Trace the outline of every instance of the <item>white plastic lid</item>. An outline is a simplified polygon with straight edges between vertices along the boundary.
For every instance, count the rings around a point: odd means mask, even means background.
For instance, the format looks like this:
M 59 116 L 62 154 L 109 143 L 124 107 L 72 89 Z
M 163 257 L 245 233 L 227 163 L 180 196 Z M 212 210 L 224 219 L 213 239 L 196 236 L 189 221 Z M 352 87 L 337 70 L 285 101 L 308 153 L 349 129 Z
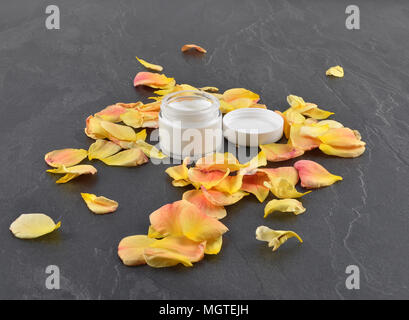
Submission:
M 226 114 L 223 119 L 223 130 L 225 138 L 232 143 L 242 146 L 248 146 L 253 147 L 264 144 L 274 143 L 282 138 L 284 121 L 282 117 L 274 111 L 258 108 L 243 108 L 241 109 L 237 109 Z

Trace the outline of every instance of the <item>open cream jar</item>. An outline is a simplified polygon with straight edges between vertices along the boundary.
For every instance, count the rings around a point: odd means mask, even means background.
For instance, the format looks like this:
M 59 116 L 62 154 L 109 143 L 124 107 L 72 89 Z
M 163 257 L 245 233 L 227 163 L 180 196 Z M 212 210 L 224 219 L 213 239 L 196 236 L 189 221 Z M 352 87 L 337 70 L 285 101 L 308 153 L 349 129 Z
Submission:
M 186 157 L 190 157 L 196 159 L 219 150 L 223 144 L 222 121 L 222 116 L 219 108 L 220 104 L 217 98 L 205 92 L 192 90 L 186 90 L 173 93 L 164 97 L 161 104 L 161 110 L 159 116 L 159 139 L 162 152 L 171 157 L 177 159 L 182 159 Z

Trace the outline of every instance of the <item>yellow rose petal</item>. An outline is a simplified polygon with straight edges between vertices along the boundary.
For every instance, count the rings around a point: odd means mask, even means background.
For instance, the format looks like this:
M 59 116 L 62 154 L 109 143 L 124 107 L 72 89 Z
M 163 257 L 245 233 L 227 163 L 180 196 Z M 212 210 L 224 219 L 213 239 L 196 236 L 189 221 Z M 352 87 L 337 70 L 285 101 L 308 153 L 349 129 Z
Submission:
M 50 152 L 45 155 L 45 162 L 49 165 L 56 168 L 60 167 L 64 165 L 67 167 L 73 166 L 79 163 L 87 157 L 87 151 L 83 149 L 76 149 L 69 148 L 65 149 L 55 150 Z
M 88 152 L 88 158 L 89 160 L 96 159 L 100 159 L 108 157 L 120 151 L 121 147 L 115 143 L 114 143 L 110 141 L 98 139 L 97 141 L 90 145 Z
M 50 217 L 44 214 L 40 213 L 31 213 L 29 214 L 22 214 L 10 225 L 10 229 L 14 236 L 18 238 L 25 239 L 30 239 L 37 238 L 44 235 L 52 232 L 60 227 L 61 223 L 59 221 L 56 225 Z
M 342 78 L 344 75 L 344 70 L 341 66 L 337 65 L 337 66 L 332 67 L 327 70 L 326 73 L 327 76 L 332 76 Z
M 113 123 L 105 121 L 101 121 L 101 127 L 110 135 L 115 138 L 119 140 L 126 141 L 135 141 L 137 137 L 135 131 L 130 127 Z
M 153 64 L 146 61 L 137 57 L 135 58 L 146 68 L 156 71 L 162 71 L 163 69 L 163 67 L 162 66 Z
M 131 236 L 123 238 L 120 242 L 118 246 L 118 255 L 124 264 L 128 266 L 134 266 L 139 265 L 147 263 L 144 256 L 144 251 L 148 246 L 157 241 L 156 239 L 150 238 L 145 235 L 134 235 L 136 236 Z
M 104 214 L 114 212 L 118 207 L 118 202 L 115 201 L 107 198 L 103 196 L 97 196 L 94 194 L 85 193 L 81 193 L 81 195 L 87 206 L 90 210 L 96 214 Z
M 285 199 L 279 200 L 275 199 L 270 201 L 269 201 L 266 206 L 264 212 L 264 218 L 265 218 L 272 213 L 276 211 L 285 212 L 291 212 L 297 215 L 301 214 L 306 211 L 301 202 L 295 199 Z
M 293 237 L 297 238 L 302 244 L 303 241 L 299 235 L 294 232 L 290 231 L 286 231 L 274 230 L 269 228 L 265 226 L 259 226 L 256 231 L 256 239 L 261 241 L 265 241 L 268 242 L 268 246 L 273 247 L 273 251 L 275 251 L 284 243 L 289 239 Z
M 118 166 L 131 167 L 140 165 L 145 163 L 149 161 L 141 149 L 137 148 L 130 148 L 132 149 L 125 150 L 106 158 L 100 159 L 102 161 L 106 164 L 112 166 Z

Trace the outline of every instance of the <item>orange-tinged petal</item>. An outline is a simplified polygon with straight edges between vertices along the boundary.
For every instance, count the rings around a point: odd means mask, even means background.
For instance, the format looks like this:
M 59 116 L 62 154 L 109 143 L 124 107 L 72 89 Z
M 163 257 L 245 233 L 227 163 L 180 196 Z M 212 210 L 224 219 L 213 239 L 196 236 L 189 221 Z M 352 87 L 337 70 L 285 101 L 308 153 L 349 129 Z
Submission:
M 136 141 L 137 137 L 135 131 L 131 128 L 127 126 L 117 124 L 105 121 L 101 121 L 101 126 L 108 134 L 116 139 L 126 141 Z
M 290 134 L 288 142 L 290 145 L 294 147 L 305 151 L 310 150 L 317 148 L 320 144 L 320 140 L 317 138 L 310 137 L 301 135 L 301 128 L 304 126 L 301 124 L 293 124 L 290 130 Z
M 264 182 L 270 181 L 267 175 L 263 172 L 257 172 L 254 174 L 250 175 L 246 175 L 243 177 L 243 181 L 242 185 L 241 190 L 254 194 L 260 202 L 263 202 L 267 197 L 269 193 L 269 189 L 268 188 L 264 186 Z
M 307 125 L 303 125 L 300 129 L 300 135 L 313 138 L 317 138 L 322 135 L 324 134 L 330 129 L 328 125 L 309 124 Z
M 248 99 L 252 101 L 253 103 L 257 103 L 260 99 L 259 95 L 249 90 L 242 88 L 234 88 L 225 91 L 222 96 L 222 99 L 227 102 L 230 103 L 238 99 Z
M 189 164 L 190 160 L 188 157 L 184 159 L 182 164 L 180 165 L 175 166 L 167 168 L 165 171 L 169 176 L 175 180 L 188 180 L 188 169 L 187 165 Z
M 159 72 L 163 70 L 163 68 L 162 66 L 153 64 L 146 61 L 137 57 L 136 58 L 144 67 L 155 71 L 159 71 Z
M 279 167 L 277 168 L 271 168 L 259 169 L 259 172 L 262 172 L 266 174 L 271 182 L 275 181 L 281 178 L 283 178 L 287 180 L 294 185 L 296 185 L 297 184 L 299 179 L 298 172 L 294 167 Z
M 217 184 L 213 187 L 214 189 L 224 193 L 233 194 L 237 192 L 241 189 L 242 186 L 243 174 L 236 174 L 238 175 L 231 176 L 227 176 L 223 179 Z
M 295 199 L 285 199 L 279 200 L 275 199 L 268 202 L 264 210 L 264 218 L 265 218 L 272 213 L 276 211 L 293 213 L 294 215 L 298 215 L 304 213 L 306 210 L 303 206 L 301 202 Z
M 148 72 L 140 72 L 135 76 L 134 81 L 134 85 L 135 87 L 141 85 L 149 86 L 149 87 L 161 89 L 172 87 L 176 84 L 174 78 L 169 78 L 164 75 L 165 74 L 160 74 Z
M 234 204 L 242 199 L 243 197 L 248 195 L 248 193 L 241 191 L 231 194 L 214 190 L 208 190 L 204 187 L 202 185 L 201 189 L 205 197 L 212 203 L 217 206 L 228 206 Z
M 47 170 L 47 172 L 59 174 L 65 174 L 63 177 L 56 181 L 56 183 L 60 184 L 61 183 L 65 183 L 81 175 L 86 174 L 93 174 L 97 173 L 97 169 L 91 165 L 76 165 L 78 166 L 74 166 L 67 168 L 65 166 L 59 167 L 61 168 Z
M 283 161 L 298 157 L 304 154 L 303 150 L 293 146 L 289 144 L 285 144 L 273 143 L 272 144 L 262 145 L 260 145 L 261 150 L 265 153 L 268 161 L 276 162 Z
M 202 47 L 195 44 L 186 44 L 182 46 L 181 49 L 182 52 L 185 52 L 192 49 L 198 50 L 197 51 L 202 53 L 206 53 L 207 51 L 203 48 Z
M 97 141 L 90 145 L 88 152 L 88 158 L 89 160 L 96 159 L 100 159 L 108 157 L 120 151 L 121 147 L 115 143 L 110 141 L 98 139 Z
M 244 168 L 239 171 L 239 174 L 250 174 L 256 172 L 259 167 L 266 166 L 267 164 L 267 160 L 266 153 L 262 150 L 256 155 L 258 156 L 253 157 L 250 161 L 245 164 L 244 163 Z
M 142 127 L 143 123 L 143 117 L 140 111 L 134 109 L 130 109 L 126 112 L 120 115 L 120 120 L 126 124 L 128 126 L 130 126 L 134 128 L 138 128 Z
M 270 188 L 270 190 L 276 197 L 281 199 L 298 198 L 311 192 L 312 191 L 304 192 L 306 193 L 301 193 L 296 190 L 295 185 L 291 183 L 291 182 L 284 178 L 280 178 L 277 180 L 271 181 L 270 183 L 266 182 L 264 184 L 265 186 Z
M 86 127 L 84 130 L 86 135 L 91 138 L 94 139 L 103 139 L 108 137 L 108 133 L 102 128 L 101 123 L 103 120 L 97 117 L 91 116 L 89 116 L 86 120 Z
M 296 238 L 302 243 L 303 241 L 299 235 L 292 231 L 288 231 L 274 230 L 269 228 L 265 226 L 259 226 L 256 231 L 256 239 L 261 241 L 265 241 L 268 242 L 268 247 L 273 247 L 273 251 L 275 251 L 284 243 L 289 239 L 294 237 Z
M 348 128 L 338 128 L 336 129 L 330 129 L 324 134 L 318 137 L 322 143 L 330 145 L 333 147 L 349 148 L 354 147 L 360 147 L 365 146 L 365 142 L 361 141 L 359 135 L 358 138 L 354 131 Z
M 15 237 L 22 239 L 32 239 L 37 238 L 44 235 L 52 232 L 60 227 L 62 223 L 58 222 L 56 225 L 50 217 L 44 214 L 40 213 L 31 213 L 29 214 L 23 214 L 18 217 L 10 226 L 10 230 Z
M 301 186 L 305 188 L 318 188 L 327 186 L 331 185 L 337 181 L 343 180 L 341 176 L 334 175 L 327 171 L 324 167 L 317 163 L 313 161 L 307 160 L 300 160 L 295 163 L 294 166 L 298 171 L 301 182 Z
M 148 162 L 148 158 L 147 158 L 142 150 L 138 148 L 130 148 L 132 149 L 125 150 L 106 158 L 100 159 L 102 161 L 106 164 L 112 166 L 118 166 L 131 167 L 140 165 L 145 163 Z
M 357 157 L 363 154 L 365 150 L 365 146 L 347 148 L 335 147 L 325 144 L 320 144 L 319 149 L 326 154 L 329 155 L 347 158 L 352 158 Z
M 337 65 L 337 66 L 330 67 L 326 72 L 327 77 L 328 76 L 332 76 L 342 78 L 344 75 L 344 70 L 341 66 Z
M 205 246 L 205 242 L 199 242 L 193 241 L 185 237 L 174 237 L 170 236 L 154 242 L 148 248 L 156 248 L 169 250 L 175 252 L 184 256 L 191 262 L 197 262 L 201 260 L 204 256 Z
M 124 237 L 120 242 L 118 246 L 118 255 L 124 264 L 128 266 L 137 266 L 135 265 L 147 264 L 144 256 L 144 251 L 147 247 L 158 240 L 150 238 L 145 235 L 133 235 L 135 236 Z
M 226 172 L 217 170 L 208 171 L 199 169 L 200 168 L 189 168 L 188 171 L 188 175 L 189 181 L 191 181 L 198 189 L 202 184 L 206 189 L 210 189 L 218 184 L 229 175 L 230 171 L 228 168 Z
M 146 248 L 144 251 L 144 257 L 148 265 L 155 268 L 170 267 L 174 266 L 180 263 L 187 267 L 193 266 L 189 258 L 184 255 L 170 250 L 159 248 Z
M 68 167 L 75 165 L 79 163 L 86 158 L 88 153 L 87 150 L 81 149 L 76 149 L 68 148 L 66 149 L 55 150 L 50 152 L 45 155 L 45 162 L 52 167 L 56 167 L 57 168 L 64 165 Z
M 208 254 L 212 254 L 214 255 L 219 253 L 221 249 L 223 240 L 222 241 L 222 236 L 218 237 L 218 238 L 210 240 L 206 242 L 205 252 L 203 253 Z
M 128 111 L 125 107 L 118 103 L 118 104 L 111 105 L 102 110 L 94 115 L 94 116 L 99 118 L 105 121 L 112 122 L 120 122 L 121 120 L 120 116 Z
M 199 169 L 208 171 L 215 170 L 225 171 L 228 169 L 232 172 L 248 166 L 248 164 L 242 165 L 233 154 L 227 152 L 225 153 L 213 153 L 206 156 L 197 160 L 195 167 Z
M 85 193 L 81 193 L 81 195 L 87 206 L 90 210 L 96 214 L 104 214 L 114 212 L 118 207 L 118 202 L 115 201 L 107 198 L 103 196 L 97 196 L 94 194 Z
M 188 201 L 193 204 L 203 213 L 209 216 L 213 217 L 217 219 L 221 219 L 225 217 L 227 213 L 224 207 L 215 205 L 207 199 L 201 190 L 189 190 L 191 191 L 186 191 L 183 195 L 182 199 Z
M 156 231 L 165 236 L 185 236 L 194 241 L 201 242 L 217 238 L 229 230 L 218 220 L 203 213 L 193 204 L 185 200 L 181 200 L 163 206 L 150 215 L 150 221 L 152 226 Z

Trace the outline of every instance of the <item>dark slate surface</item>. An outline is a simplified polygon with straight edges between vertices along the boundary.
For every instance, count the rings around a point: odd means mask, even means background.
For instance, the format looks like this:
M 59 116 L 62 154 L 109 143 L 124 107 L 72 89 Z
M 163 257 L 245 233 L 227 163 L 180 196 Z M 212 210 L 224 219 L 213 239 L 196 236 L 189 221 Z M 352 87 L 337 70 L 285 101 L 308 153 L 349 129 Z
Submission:
M 47 30 L 44 26 L 46 1 L 2 1 L 0 5 L 0 102 L 1 110 L 0 179 L 1 183 L 0 248 L 0 298 L 112 299 L 186 299 L 195 298 L 280 299 L 409 298 L 408 221 L 409 164 L 408 129 L 409 78 L 408 63 L 409 6 L 407 1 L 355 1 L 361 9 L 361 30 L 351 32 L 345 28 L 345 8 L 351 1 L 101 1 L 52 1 L 61 9 L 61 30 Z M 158 270 L 147 267 L 130 268 L 123 266 L 117 256 L 116 247 L 121 237 L 147 232 L 148 214 L 162 205 L 180 199 L 185 190 L 172 187 L 164 171 L 166 166 L 145 165 L 137 168 L 114 168 L 95 162 L 99 171 L 96 177 L 83 177 L 64 185 L 55 185 L 56 177 L 45 172 L 44 154 L 50 150 L 66 147 L 88 147 L 91 141 L 83 133 L 85 117 L 116 101 L 131 102 L 150 96 L 148 89 L 133 89 L 131 81 L 136 72 L 143 70 L 133 57 L 137 55 L 164 66 L 166 74 L 175 77 L 178 82 L 199 86 L 212 85 L 221 88 L 244 87 L 259 93 L 269 108 L 284 110 L 286 94 L 294 93 L 335 112 L 335 118 L 347 126 L 360 130 L 368 149 L 362 157 L 353 160 L 327 157 L 318 152 L 308 153 L 304 158 L 317 160 L 331 171 L 344 177 L 344 181 L 306 196 L 303 201 L 308 211 L 300 217 L 280 215 L 263 220 L 263 206 L 251 197 L 228 209 L 229 216 L 223 222 L 230 228 L 220 255 L 207 257 L 193 268 L 178 267 Z M 14 238 L 8 230 L 10 223 L 23 212 L 44 212 L 63 223 L 59 231 L 34 241 L 25 241 Z M 255 227 L 263 224 L 278 229 L 290 229 L 299 233 L 305 241 L 303 245 L 290 241 L 274 254 L 265 244 L 254 240 Z M 120 201 L 120 209 L 112 215 L 96 216 L 89 212 L 80 198 L 80 191 L 101 194 Z M 45 289 L 45 267 L 52 264 L 61 268 L 61 289 L 52 291 Z M 345 288 L 345 267 L 357 264 L 361 271 L 361 290 L 350 291 Z M 181 45 L 193 42 L 203 45 L 209 52 L 203 56 L 185 56 L 179 52 Z M 325 70 L 336 63 L 345 67 L 344 79 L 326 78 Z

